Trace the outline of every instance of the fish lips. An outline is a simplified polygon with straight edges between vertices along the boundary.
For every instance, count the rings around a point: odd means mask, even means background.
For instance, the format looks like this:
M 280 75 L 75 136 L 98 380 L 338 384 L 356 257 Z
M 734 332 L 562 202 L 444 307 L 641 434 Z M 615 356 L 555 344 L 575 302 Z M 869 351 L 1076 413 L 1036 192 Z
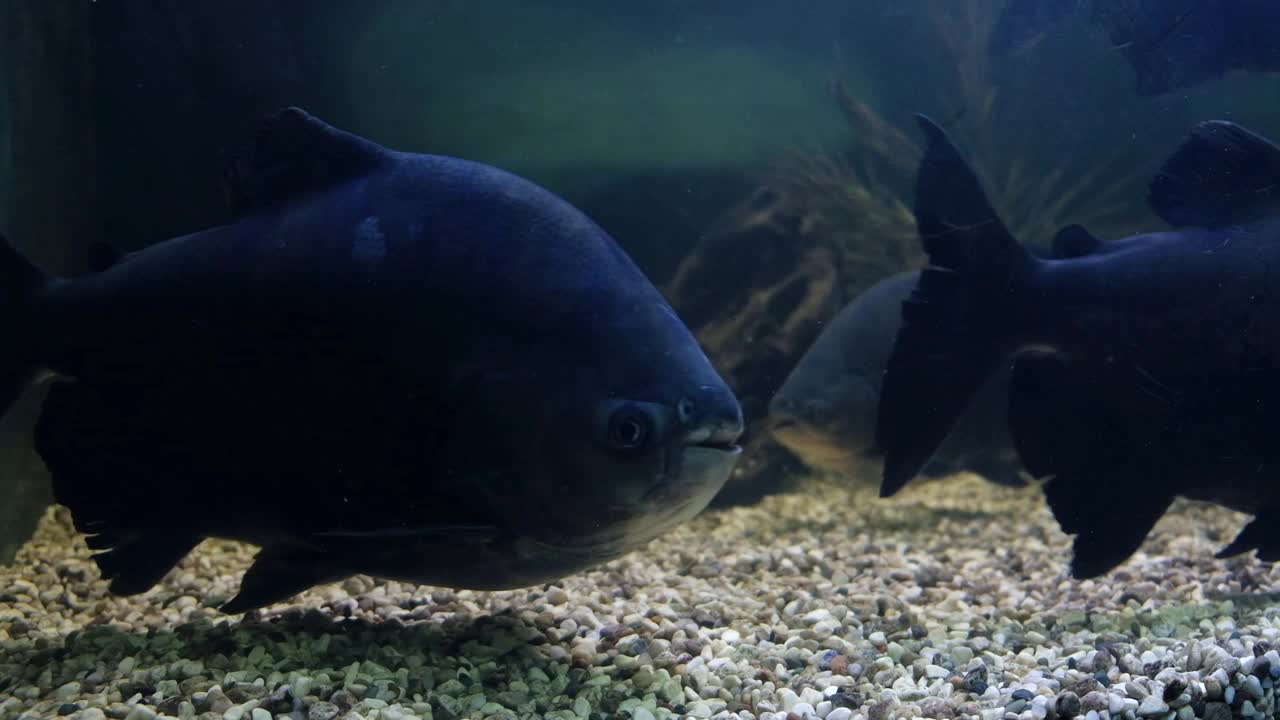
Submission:
M 645 497 L 645 501 L 659 506 L 677 504 L 698 507 L 689 516 L 694 515 L 704 507 L 726 483 L 741 456 L 741 447 L 734 445 L 685 445 L 677 451 L 677 472 L 649 490 Z
M 625 544 L 635 546 L 645 543 L 675 528 L 694 517 L 706 508 L 727 482 L 742 453 L 741 447 L 734 445 L 686 445 L 672 450 L 668 460 L 668 472 L 662 479 L 647 490 L 639 503 L 644 510 L 634 507 L 626 509 L 633 519 L 623 524 L 622 538 Z
M 602 521 L 591 535 L 571 539 L 544 539 L 536 545 L 569 556 L 604 560 L 634 550 L 673 530 L 694 517 L 706 508 L 727 482 L 743 450 L 735 445 L 685 445 L 668 451 L 667 472 L 634 502 L 611 507 L 601 514 Z

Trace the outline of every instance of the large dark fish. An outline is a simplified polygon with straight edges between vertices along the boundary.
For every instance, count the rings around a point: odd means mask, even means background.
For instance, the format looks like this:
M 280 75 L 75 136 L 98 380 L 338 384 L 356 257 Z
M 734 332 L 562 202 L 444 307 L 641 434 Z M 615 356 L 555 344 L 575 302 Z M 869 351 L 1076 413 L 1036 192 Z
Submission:
M 1014 239 L 992 209 L 973 172 L 940 128 L 921 116 L 928 143 L 915 188 L 915 215 L 930 263 L 903 309 L 903 325 L 888 363 L 881 400 L 877 439 L 885 454 L 882 496 L 894 495 L 926 463 L 977 390 L 1010 356 L 1020 356 L 1011 381 L 1010 429 L 1026 469 L 1045 483 L 1047 501 L 1064 532 L 1075 535 L 1071 572 L 1077 579 L 1102 574 L 1130 557 L 1176 496 L 1217 503 L 1256 516 L 1218 557 L 1256 550 L 1261 560 L 1280 560 L 1280 444 L 1275 441 L 1280 405 L 1280 147 L 1236 125 L 1218 120 L 1198 124 L 1149 185 L 1149 203 L 1174 230 L 1111 241 L 1078 258 L 1051 260 L 1035 258 Z
M 739 404 L 669 305 L 606 233 L 576 209 L 540 187 L 492 167 L 449 157 L 394 152 L 291 108 L 266 121 L 251 152 L 227 174 L 228 195 L 243 214 L 236 223 L 180 237 L 119 258 L 95 254 L 96 274 L 74 279 L 49 279 L 5 244 L 0 245 L 0 317 L 6 342 L 0 360 L 0 408 L 40 373 L 55 375 L 37 430 L 37 448 L 52 473 L 56 500 L 69 507 L 113 593 L 145 592 L 205 537 L 233 538 L 263 547 L 225 611 L 234 613 L 282 600 L 314 585 L 361 573 L 419 583 L 477 589 L 511 588 L 550 581 L 634 550 L 699 512 L 724 483 L 737 458 L 742 419 Z
M 1136 73 L 1135 92 L 1141 96 L 1157 95 L 1203 83 L 1231 71 L 1280 71 L 1280 38 L 1274 30 L 1280 25 L 1280 4 L 1272 0 L 1013 0 L 1003 9 L 991 34 L 990 49 L 997 57 L 1029 47 L 1057 22 L 1079 12 L 1088 22 L 1105 30 L 1113 46 L 1122 53 Z
M 838 312 L 798 362 L 769 405 L 769 426 L 776 439 L 812 468 L 844 475 L 876 458 L 875 431 L 882 376 L 901 322 L 900 306 L 918 282 L 918 270 L 895 274 L 873 285 Z M 921 472 L 931 478 L 967 470 L 1004 485 L 1022 485 L 1021 466 L 1004 421 L 1008 404 L 1008 372 L 1001 372 L 984 387 Z

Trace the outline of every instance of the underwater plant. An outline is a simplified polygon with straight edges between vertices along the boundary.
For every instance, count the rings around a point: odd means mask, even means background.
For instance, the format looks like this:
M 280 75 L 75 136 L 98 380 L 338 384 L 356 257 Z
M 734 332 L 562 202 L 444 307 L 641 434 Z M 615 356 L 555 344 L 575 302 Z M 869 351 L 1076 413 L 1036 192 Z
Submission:
M 1104 238 L 1132 233 L 1148 215 L 1143 201 L 1145 173 L 1138 170 L 1122 148 L 1108 148 L 1101 158 L 1091 152 L 1078 152 L 1074 158 L 1046 166 L 1045 139 L 1039 129 L 1025 121 L 1026 106 L 1000 83 L 986 48 L 1001 8 L 999 3 L 929 3 L 928 21 L 949 62 L 943 64 L 952 74 L 950 95 L 942 101 L 943 107 L 953 107 L 953 118 L 935 117 L 966 149 L 974 167 L 989 192 L 992 203 L 1016 236 L 1027 238 L 1038 247 L 1046 247 L 1054 232 L 1068 224 L 1082 224 Z
M 917 266 L 923 257 L 916 246 L 913 217 L 902 199 L 904 184 L 917 151 L 907 137 L 851 95 L 843 82 L 833 80 L 831 88 L 859 146 L 849 153 L 790 153 L 762 174 L 754 191 L 722 215 L 686 257 L 665 290 L 738 395 L 748 418 L 764 418 L 770 397 L 830 317 L 859 292 L 897 269 Z M 743 438 L 745 453 L 732 480 L 716 499 L 718 505 L 749 502 L 776 490 L 802 467 L 768 436 L 749 427 Z

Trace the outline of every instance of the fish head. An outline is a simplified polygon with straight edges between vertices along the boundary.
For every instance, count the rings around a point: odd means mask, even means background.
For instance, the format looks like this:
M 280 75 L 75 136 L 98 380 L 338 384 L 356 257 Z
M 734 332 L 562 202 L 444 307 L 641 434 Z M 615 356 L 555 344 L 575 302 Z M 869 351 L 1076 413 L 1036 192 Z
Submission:
M 846 372 L 824 373 L 819 377 L 807 376 L 803 368 L 798 368 L 772 399 L 769 406 L 768 426 L 775 439 L 812 469 L 846 474 L 856 462 L 874 452 L 875 430 L 879 397 L 878 387 L 859 374 Z
M 533 421 L 517 454 L 520 467 L 489 493 L 491 506 L 507 526 L 548 552 L 589 553 L 608 558 L 638 548 L 699 514 L 728 480 L 742 449 L 736 444 L 745 427 L 738 399 L 713 368 L 692 336 L 667 308 L 669 317 L 649 325 L 628 322 L 623 335 L 601 333 L 588 347 L 565 342 L 545 346 L 524 356 L 536 371 L 524 385 Z
M 887 277 L 872 285 L 825 323 L 825 328 L 801 357 L 769 404 L 768 423 L 773 437 L 812 469 L 842 474 L 874 455 L 881 380 L 901 322 L 901 307 L 919 280 L 919 271 L 903 271 Z

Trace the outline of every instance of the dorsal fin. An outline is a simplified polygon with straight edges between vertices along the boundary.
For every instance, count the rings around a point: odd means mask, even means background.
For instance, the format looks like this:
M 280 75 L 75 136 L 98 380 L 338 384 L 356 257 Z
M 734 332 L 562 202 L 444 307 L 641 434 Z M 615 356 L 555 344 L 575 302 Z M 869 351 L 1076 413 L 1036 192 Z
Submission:
M 1056 259 L 1067 259 L 1083 257 L 1096 252 L 1102 245 L 1102 241 L 1095 236 L 1082 226 L 1077 224 L 1072 224 L 1063 227 L 1057 232 L 1052 241 L 1051 248 L 1052 257 Z
M 87 260 L 88 268 L 91 272 L 96 273 L 102 272 L 116 265 L 126 254 L 106 241 L 93 241 L 90 245 L 87 252 L 88 256 Z
M 1150 182 L 1148 199 L 1153 211 L 1172 226 L 1215 227 L 1252 221 L 1268 213 L 1280 210 L 1280 146 L 1232 122 L 1216 120 L 1198 123 Z
M 333 127 L 297 107 L 289 107 L 264 119 L 251 148 L 229 158 L 222 176 L 224 194 L 229 207 L 239 214 L 285 202 L 365 174 L 388 158 L 388 150 L 362 137 Z

